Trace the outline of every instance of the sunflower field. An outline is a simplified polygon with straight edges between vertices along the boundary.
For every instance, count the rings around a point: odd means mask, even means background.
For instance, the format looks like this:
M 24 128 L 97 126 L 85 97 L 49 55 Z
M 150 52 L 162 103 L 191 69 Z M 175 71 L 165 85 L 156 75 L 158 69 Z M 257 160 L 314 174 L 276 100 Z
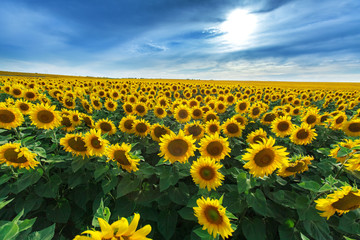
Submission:
M 298 83 L 274 82 L 205 81 L 153 79 L 119 79 L 2 73 L 0 88 L 0 240 L 21 239 L 128 240 L 185 240 L 241 239 L 254 240 L 303 240 L 360 239 L 360 191 L 357 186 L 360 182 L 360 84 Z

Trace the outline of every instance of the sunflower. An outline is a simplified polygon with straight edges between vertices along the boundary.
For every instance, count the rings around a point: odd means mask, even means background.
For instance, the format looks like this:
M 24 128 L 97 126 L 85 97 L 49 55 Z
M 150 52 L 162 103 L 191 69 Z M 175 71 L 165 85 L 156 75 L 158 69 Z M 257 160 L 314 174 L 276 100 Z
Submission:
M 185 125 L 184 130 L 186 135 L 191 135 L 194 139 L 199 140 L 204 136 L 204 130 L 203 125 L 197 122 L 193 122 L 195 123 L 190 123 Z
M 241 100 L 237 102 L 236 101 L 235 107 L 235 111 L 238 113 L 244 113 L 248 110 L 250 106 L 250 102 L 246 100 Z
M 17 100 L 15 104 L 16 107 L 20 110 L 23 115 L 27 115 L 31 112 L 32 108 L 32 104 L 25 100 Z
M 156 124 L 152 125 L 150 134 L 153 140 L 159 142 L 160 142 L 160 139 L 162 136 L 170 133 L 170 129 L 167 127 L 159 124 Z
M 166 117 L 167 115 L 167 113 L 163 106 L 157 105 L 159 106 L 155 106 L 154 111 L 154 113 L 156 117 L 161 119 Z
M 241 124 L 234 119 L 233 118 L 229 118 L 221 127 L 225 135 L 226 135 L 229 137 L 241 137 L 243 128 L 244 128 Z
M 357 145 L 356 142 L 353 141 L 348 139 L 346 139 L 342 142 L 338 143 L 338 146 L 332 149 L 331 150 L 329 156 L 335 158 L 337 161 L 338 162 L 344 163 L 347 157 L 348 156 L 339 157 L 337 156 L 340 149 L 340 146 L 343 147 L 350 149 L 353 147 L 355 147 Z M 350 154 L 352 154 L 351 152 Z
M 209 234 L 216 238 L 217 234 L 221 235 L 223 239 L 227 238 L 232 235 L 234 231 L 231 227 L 230 221 L 226 214 L 226 209 L 221 205 L 217 199 L 212 199 L 208 198 L 206 199 L 202 198 L 198 199 L 196 203 L 197 203 L 197 207 L 194 207 L 195 216 L 198 218 L 198 223 L 204 227 L 202 228 L 207 230 Z
M 224 179 L 224 175 L 217 171 L 223 166 L 221 164 L 217 162 L 213 159 L 205 157 L 200 157 L 198 160 L 193 162 L 190 171 L 192 178 L 196 185 L 198 183 L 200 188 L 207 188 L 209 192 L 212 189 L 216 190 L 217 187 L 221 186 L 222 182 Z
M 134 113 L 137 115 L 142 117 L 146 115 L 148 110 L 148 109 L 145 103 L 139 102 L 138 103 L 133 105 Z
M 122 106 L 124 110 L 127 115 L 134 114 L 135 111 L 134 110 L 133 104 L 132 104 L 128 102 L 127 102 L 122 105 Z
M 261 123 L 264 125 L 270 125 L 277 117 L 277 115 L 275 113 L 269 112 L 267 113 L 266 113 L 262 116 Z
M 288 164 L 284 165 L 278 170 L 277 175 L 281 176 L 282 177 L 294 176 L 298 173 L 301 173 L 308 170 L 308 166 L 314 158 L 315 157 L 309 156 L 303 156 L 305 157 L 300 156 L 299 159 L 293 162 L 289 162 Z
M 323 125 L 327 125 L 331 117 L 331 115 L 327 112 L 323 113 L 319 118 L 319 124 Z
M 66 152 L 70 152 L 74 155 L 80 155 L 84 157 L 87 155 L 89 155 L 89 152 L 87 147 L 83 136 L 81 133 L 76 133 L 78 134 L 66 134 L 65 137 L 61 138 L 60 141 L 60 146 L 61 144 L 64 148 Z
M 99 110 L 102 108 L 102 104 L 100 100 L 101 99 L 97 97 L 93 97 L 91 100 L 91 103 L 94 109 Z
M 335 116 L 334 116 L 331 127 L 334 129 L 341 129 L 343 126 L 344 122 L 348 121 L 347 120 L 347 115 L 345 113 L 341 112 L 340 113 Z
M 20 143 L 6 143 L 0 147 L 0 163 L 5 163 L 9 166 L 17 167 L 21 169 L 22 168 L 27 168 L 25 169 L 33 168 L 40 163 L 35 160 L 37 154 L 30 152 L 27 148 L 23 147 L 22 149 Z
M 143 137 L 147 136 L 150 131 L 151 127 L 149 123 L 146 120 L 142 119 L 140 120 L 135 120 L 133 124 L 133 126 L 134 134 L 138 136 Z
M 21 98 L 23 96 L 24 92 L 21 85 L 17 84 L 13 86 L 12 87 L 10 91 L 10 93 L 13 97 L 17 98 Z
M 103 134 L 108 133 L 108 135 L 112 135 L 116 133 L 116 128 L 112 121 L 111 121 L 107 119 L 101 119 L 96 122 L 95 127 L 96 129 L 100 129 L 102 133 Z
M 80 125 L 82 122 L 82 120 L 81 113 L 80 113 L 76 110 L 72 111 L 69 111 L 69 115 L 68 115 L 71 121 L 73 126 L 75 127 Z
M 256 177 L 261 177 L 266 176 L 271 174 L 278 168 L 287 163 L 287 157 L 288 153 L 286 152 L 286 148 L 279 146 L 274 146 L 275 142 L 274 138 L 270 137 L 270 138 L 259 143 L 254 144 L 250 144 L 250 148 L 247 149 L 247 153 L 242 156 L 243 161 L 249 161 L 242 167 L 250 169 L 250 173 Z
M 244 116 L 241 114 L 237 114 L 232 117 L 232 118 L 238 122 L 244 127 L 247 125 L 248 121 L 248 119 Z
M 220 126 L 220 122 L 216 120 L 211 120 L 205 123 L 205 132 L 208 134 L 214 134 L 216 133 L 220 134 L 221 128 Z
M 219 120 L 219 118 L 216 113 L 212 110 L 210 110 L 206 112 L 203 116 L 203 121 L 206 122 L 210 121 L 211 120 Z
M 191 109 L 188 107 L 184 105 L 179 105 L 175 110 L 174 115 L 175 119 L 180 123 L 185 123 L 190 121 L 191 119 Z
M 273 132 L 279 137 L 284 137 L 291 134 L 292 128 L 291 116 L 285 116 L 277 118 L 271 123 L 272 132 Z
M 69 109 L 75 109 L 76 107 L 76 103 L 74 99 L 72 98 L 66 97 L 68 98 L 64 98 L 62 103 L 63 103 L 64 106 Z
M 105 108 L 109 111 L 113 112 L 117 109 L 118 103 L 110 98 L 106 100 L 104 104 Z
M 250 133 L 247 137 L 246 142 L 251 144 L 260 143 L 264 140 L 267 140 L 267 133 L 261 128 L 258 129 Z
M 312 127 L 314 127 L 319 121 L 319 116 L 316 109 L 311 109 L 302 117 L 301 121 L 305 123 Z
M 24 121 L 24 119 L 22 113 L 17 108 L 13 107 L 6 107 L 2 105 L 0 105 L 0 128 L 10 129 L 15 128 L 19 126 L 21 126 Z
M 84 140 L 88 149 L 90 157 L 91 156 L 101 156 L 105 154 L 106 147 L 109 145 L 109 141 L 106 140 L 101 137 L 101 131 L 99 130 L 92 129 L 84 135 Z
M 192 138 L 192 136 L 185 136 L 184 132 L 181 129 L 178 134 L 178 135 L 172 132 L 169 134 L 163 135 L 160 139 L 160 151 L 159 156 L 164 157 L 164 159 L 169 161 L 172 163 L 176 162 L 174 161 L 179 161 L 181 163 L 186 163 L 188 160 L 190 156 L 194 156 L 194 150 L 195 152 L 196 148 L 194 145 L 195 139 Z
M 135 119 L 136 121 L 136 116 L 132 115 L 129 115 L 122 118 L 119 124 L 119 128 L 121 131 L 129 134 L 134 132 L 133 126 Z
M 215 104 L 215 109 L 217 113 L 224 113 L 226 111 L 227 107 L 223 102 L 219 101 L 218 100 Z
M 50 105 L 39 104 L 35 106 L 34 106 L 31 112 L 30 113 L 30 119 L 32 120 L 32 124 L 36 126 L 37 128 L 42 129 L 53 129 L 61 125 L 61 117 L 59 112 L 55 111 L 55 105 L 50 106 Z
M 316 138 L 317 134 L 315 131 L 315 129 L 313 129 L 308 125 L 304 123 L 302 123 L 300 127 L 298 126 L 295 127 L 292 132 L 290 138 L 290 140 L 294 143 L 298 145 L 307 145 L 309 144 Z
M 229 147 L 229 143 L 226 138 L 220 137 L 218 133 L 215 133 L 215 134 L 207 136 L 201 139 L 200 144 L 200 149 L 201 156 L 208 157 L 212 158 L 218 161 L 219 161 L 225 158 L 225 156 L 230 156 L 229 154 L 231 150 Z
M 191 117 L 196 120 L 201 119 L 203 118 L 203 114 L 204 114 L 202 109 L 199 107 L 194 107 L 193 109 L 192 107 L 191 113 Z
M 119 167 L 121 166 L 124 169 L 129 172 L 136 171 L 138 171 L 139 159 L 133 158 L 130 154 L 131 149 L 131 145 L 130 144 L 122 143 L 121 146 L 117 143 L 118 144 L 112 145 L 107 149 L 106 155 L 109 161 L 111 160 L 116 162 Z
M 354 154 L 350 159 L 349 158 L 345 164 L 346 169 L 352 171 L 359 171 L 360 173 L 360 154 Z
M 75 126 L 73 126 L 71 121 L 69 115 L 63 115 L 62 118 L 61 123 L 60 121 L 61 126 L 65 126 L 63 127 L 62 128 L 62 129 L 68 132 L 74 131 L 75 130 Z
M 86 126 L 91 127 L 89 128 L 94 128 L 95 126 L 94 121 L 92 117 L 83 113 L 83 114 L 80 115 L 82 119 Z
M 360 136 L 360 119 L 355 119 L 353 120 L 347 121 L 343 124 L 342 129 L 348 136 L 356 137 Z
M 339 190 L 338 190 L 333 193 L 326 196 L 326 198 L 322 198 L 314 201 L 316 204 L 316 209 L 323 212 L 319 215 L 328 219 L 336 212 L 340 215 L 359 208 L 360 206 L 360 190 L 354 189 L 350 186 L 344 186 Z
M 255 120 L 255 119 L 259 118 L 262 112 L 262 110 L 259 106 L 256 105 L 252 106 L 249 110 L 249 114 L 251 118 Z

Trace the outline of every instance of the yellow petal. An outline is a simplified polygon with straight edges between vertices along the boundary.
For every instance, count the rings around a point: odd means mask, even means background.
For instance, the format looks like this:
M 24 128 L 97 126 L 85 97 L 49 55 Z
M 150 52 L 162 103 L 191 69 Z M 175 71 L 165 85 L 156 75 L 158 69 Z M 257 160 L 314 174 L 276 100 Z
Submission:
M 138 225 L 139 219 L 140 219 L 140 215 L 136 213 L 135 213 L 134 217 L 128 229 L 125 234 L 126 236 L 128 235 L 132 235 L 135 231 Z
M 113 236 L 113 230 L 109 224 L 108 223 L 108 222 L 101 218 L 98 218 L 99 223 L 101 230 L 101 232 L 103 236 L 103 238 L 112 238 Z
M 151 229 L 152 229 L 150 225 L 147 225 L 142 228 L 136 231 L 131 237 L 132 240 L 141 240 L 145 238 L 151 231 Z
M 127 230 L 129 226 L 128 222 L 126 218 L 121 218 L 121 219 L 113 223 L 111 226 L 114 232 L 115 233 L 117 233 L 114 235 L 118 237 L 124 234 Z

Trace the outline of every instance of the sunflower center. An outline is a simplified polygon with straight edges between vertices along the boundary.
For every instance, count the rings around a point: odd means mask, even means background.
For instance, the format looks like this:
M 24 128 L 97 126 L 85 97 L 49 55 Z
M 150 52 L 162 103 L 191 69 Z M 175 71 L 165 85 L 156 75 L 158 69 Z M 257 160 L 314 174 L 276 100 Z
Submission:
M 360 123 L 350 123 L 348 127 L 349 131 L 354 132 L 360 132 Z
M 226 107 L 224 105 L 220 103 L 221 104 L 217 104 L 219 105 L 217 106 L 219 110 L 222 110 Z
M 128 159 L 126 155 L 124 150 L 116 150 L 114 153 L 114 159 L 122 165 L 131 165 L 131 164 Z
M 72 119 L 73 117 L 73 121 L 77 122 L 78 120 L 79 122 L 79 118 L 78 115 L 73 115 Z
M 299 109 L 294 109 L 293 112 L 295 115 L 299 114 Z
M 223 221 L 223 219 L 219 212 L 217 208 L 213 206 L 207 206 L 204 211 L 207 221 L 213 224 L 220 225 Z
M 66 127 L 71 127 L 72 125 L 72 124 L 69 118 L 64 116 L 62 119 L 61 124 L 62 125 Z
M 256 116 L 257 115 L 260 113 L 260 109 L 257 107 L 256 107 L 252 110 L 252 114 Z
M 272 113 L 270 113 L 268 114 L 264 117 L 264 120 L 267 122 L 272 122 L 276 117 L 276 115 Z
M 218 126 L 214 124 L 209 126 L 209 131 L 213 133 L 217 132 L 218 130 Z
M 168 151 L 174 156 L 183 156 L 187 152 L 189 147 L 186 141 L 182 139 L 176 139 L 169 142 L 168 147 Z
M 89 117 L 84 117 L 83 119 L 86 125 L 88 126 L 92 126 L 92 123 Z
M 216 120 L 216 115 L 212 114 L 208 114 L 206 117 L 206 121 L 215 120 Z
M 207 146 L 206 149 L 208 153 L 212 156 L 216 156 L 220 155 L 223 151 L 224 147 L 223 147 L 222 143 L 221 143 L 217 141 L 212 141 L 214 142 L 210 142 Z
M 308 138 L 309 134 L 308 131 L 304 130 L 306 129 L 302 129 L 298 131 L 296 135 L 297 138 L 301 140 Z
M 18 154 L 20 153 L 15 151 L 16 148 L 10 148 L 8 149 L 4 152 L 4 157 L 7 161 L 15 163 L 24 163 L 28 161 L 26 158 L 27 157 L 22 156 L 18 158 Z
M 54 119 L 55 117 L 53 113 L 47 110 L 42 110 L 37 113 L 37 119 L 42 123 L 51 123 Z
M 234 123 L 231 123 L 227 125 L 226 128 L 229 133 L 233 134 L 238 133 L 240 129 L 239 129 L 238 125 Z
M 21 90 L 19 89 L 13 89 L 13 94 L 16 95 L 21 95 Z
M 247 108 L 247 104 L 245 103 L 241 103 L 239 104 L 239 108 L 242 112 L 243 111 Z
M 165 111 L 161 108 L 157 108 L 157 114 L 162 115 L 164 112 Z
M 69 100 L 71 99 L 66 99 L 68 100 L 65 100 L 65 105 L 69 106 L 73 106 L 74 105 L 73 101 Z
M 193 115 L 196 117 L 197 117 L 201 116 L 202 112 L 200 109 L 196 109 L 193 111 Z
M 109 109 L 110 108 L 114 108 L 114 104 L 111 102 L 109 103 L 108 104 Z
M 320 119 L 321 124 L 322 123 L 326 121 L 329 117 L 328 115 L 324 115 L 326 116 L 322 116 Z
M 305 165 L 304 162 L 300 161 L 294 166 L 288 167 L 287 166 L 286 171 L 291 172 L 299 172 L 304 169 Z
M 339 124 L 343 122 L 344 121 L 344 117 L 342 116 L 341 116 L 336 119 L 336 123 Z
M 126 111 L 128 112 L 132 112 L 133 110 L 132 106 L 129 104 L 125 106 Z
M 253 143 L 261 143 L 264 138 L 263 136 L 259 135 L 255 136 L 253 139 Z
M 144 123 L 141 122 L 137 124 L 135 128 L 137 132 L 141 133 L 145 133 L 147 130 L 147 125 Z
M 183 109 L 179 111 L 178 114 L 179 118 L 182 119 L 186 119 L 188 117 L 188 113 L 187 110 Z
M 311 115 L 307 117 L 306 122 L 310 125 L 316 122 L 317 118 L 315 117 L 317 116 Z
M 74 150 L 79 152 L 83 152 L 87 151 L 87 147 L 86 147 L 85 143 L 81 137 L 73 137 L 68 140 L 68 145 Z
M 254 157 L 255 164 L 260 167 L 264 167 L 268 166 L 274 161 L 275 157 L 275 156 L 274 152 L 270 149 L 264 148 L 266 149 L 263 149 L 257 153 L 256 154 Z
M 199 173 L 202 179 L 208 180 L 212 180 L 214 178 L 215 174 L 215 173 L 214 169 L 208 166 L 205 166 L 200 169 Z
M 93 148 L 100 149 L 102 145 L 101 142 L 100 142 L 98 137 L 93 137 L 91 140 L 91 144 Z
M 108 132 L 112 130 L 111 124 L 110 124 L 106 122 L 104 122 L 100 123 L 100 125 L 101 130 L 102 130 L 106 132 Z
M 155 127 L 154 130 L 154 135 L 158 138 L 162 137 L 163 135 L 167 134 L 167 130 L 165 128 L 161 127 Z
M 195 125 L 191 126 L 188 128 L 189 133 L 195 137 L 199 136 L 201 134 L 202 130 L 203 129 L 199 126 Z
M 16 118 L 15 114 L 12 111 L 8 110 L 4 109 L 6 110 L 0 110 L 0 122 L 5 123 L 9 123 L 13 122 Z
M 277 127 L 279 131 L 284 132 L 282 131 L 286 131 L 288 130 L 290 126 L 288 122 L 284 121 L 283 121 L 279 123 Z
M 100 106 L 100 102 L 98 100 L 94 100 L 93 103 L 96 107 L 99 107 Z
M 145 111 L 145 107 L 141 105 L 137 105 L 135 109 L 136 109 L 136 111 L 140 113 L 144 113 Z
M 23 111 L 28 111 L 30 107 L 29 106 L 29 105 L 25 103 L 21 103 L 19 106 L 19 108 Z
M 356 195 L 351 192 L 350 191 L 347 195 L 332 204 L 332 205 L 334 208 L 345 211 L 348 210 L 352 210 L 356 209 L 360 207 L 360 197 Z
M 124 128 L 129 129 L 127 130 L 131 130 L 133 125 L 133 123 L 134 121 L 130 119 L 131 120 L 126 120 L 124 123 Z

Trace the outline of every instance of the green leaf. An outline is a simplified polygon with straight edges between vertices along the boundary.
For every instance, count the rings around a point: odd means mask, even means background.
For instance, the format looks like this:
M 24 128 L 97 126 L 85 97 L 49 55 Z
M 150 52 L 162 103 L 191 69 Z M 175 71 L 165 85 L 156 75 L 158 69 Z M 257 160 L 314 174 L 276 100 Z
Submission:
M 1 201 L 0 204 L 0 209 L 1 209 L 14 200 L 14 199 L 14 198 L 7 201 Z
M 339 224 L 339 229 L 351 234 L 360 234 L 360 226 L 358 221 L 360 213 L 358 215 L 354 212 L 356 211 L 350 211 L 350 212 L 341 216 Z
M 181 187 L 171 187 L 168 192 L 169 192 L 169 197 L 171 201 L 179 205 L 186 205 L 188 200 L 190 196 L 189 191 L 186 185 L 182 182 L 180 182 L 179 185 L 181 184 L 183 186 Z
M 67 200 L 63 198 L 58 201 L 57 205 L 49 205 L 47 209 L 46 210 L 46 215 L 49 220 L 56 223 L 67 223 L 70 216 L 71 210 L 70 204 L 69 204 L 68 200 Z
M 117 187 L 117 198 L 119 198 L 129 193 L 137 190 L 140 185 L 141 181 L 139 178 L 130 179 L 130 175 L 125 175 L 120 181 Z
M 8 182 L 8 180 L 9 180 L 13 177 L 11 175 L 3 174 L 0 178 L 0 185 L 2 185 L 4 183 Z
M 333 239 L 330 233 L 329 227 L 326 221 L 327 220 L 322 219 L 317 221 L 313 221 L 305 220 L 303 223 L 304 227 L 308 234 L 317 240 L 331 240 Z
M 193 208 L 185 207 L 181 209 L 178 212 L 181 217 L 186 220 L 193 221 L 197 221 L 197 219 L 195 215 L 194 216 L 194 212 Z
M 43 170 L 40 168 L 38 168 L 38 169 L 30 171 L 28 171 L 21 176 L 12 186 L 12 192 L 16 194 L 18 194 L 29 186 L 35 183 L 40 179 L 43 174 Z
M 179 173 L 175 165 L 174 165 L 170 167 L 164 167 L 161 169 L 160 178 L 160 192 L 161 192 L 167 189 L 171 186 L 176 184 L 178 182 L 179 178 Z
M 43 230 L 32 233 L 29 235 L 27 240 L 52 240 L 54 236 L 55 228 L 55 224 L 54 224 L 49 227 L 44 229 Z
M 101 186 L 105 195 L 106 194 L 108 193 L 115 188 L 118 182 L 118 177 L 113 175 L 111 175 L 110 178 L 110 180 L 106 178 L 102 180 Z
M 102 165 L 104 166 L 97 167 L 95 171 L 94 170 L 94 175 L 95 181 L 99 180 L 99 178 L 105 174 L 109 169 L 109 166 L 107 165 Z
M 160 212 L 157 224 L 159 230 L 162 236 L 167 240 L 171 239 L 171 238 L 175 232 L 175 230 L 177 222 L 178 215 L 176 211 L 172 209 L 171 210 L 167 210 L 163 211 Z
M 47 158 L 46 151 L 45 149 L 40 147 L 36 147 L 34 150 L 34 152 L 38 155 L 43 158 Z
M 24 231 L 32 227 L 35 222 L 37 218 L 36 217 L 31 219 L 26 219 L 22 221 L 19 221 L 18 225 L 19 227 L 19 232 Z
M 308 181 L 303 181 L 300 183 L 298 185 L 303 188 L 314 192 L 318 192 L 321 187 L 322 186 L 318 183 L 314 181 L 310 180 Z
M 104 206 L 104 203 L 102 198 L 99 206 L 94 216 L 93 215 L 92 224 L 95 227 L 99 227 L 98 217 L 99 218 L 101 218 L 108 222 L 110 218 L 111 213 L 109 208 Z
M 89 160 L 89 158 L 87 158 L 87 157 L 83 159 L 82 157 L 77 157 L 72 161 L 71 166 L 74 173 L 76 172 L 83 167 L 83 166 L 87 164 Z
M 22 209 L 18 214 L 12 221 L 13 222 L 16 224 L 17 224 L 18 220 L 22 217 L 24 213 L 24 209 Z
M 250 181 L 247 177 L 247 173 L 245 172 L 240 172 L 242 173 L 238 174 L 237 179 L 237 183 L 238 193 L 240 194 L 250 189 Z
M 256 217 L 252 219 L 244 218 L 241 224 L 241 227 L 244 235 L 247 240 L 255 240 L 266 239 L 266 232 L 265 223 L 259 218 Z
M 326 156 L 329 156 L 330 152 L 330 149 L 328 148 L 320 148 L 316 150 L 318 152 Z
M 296 238 L 295 239 L 294 229 L 287 227 L 289 226 L 284 225 L 280 225 L 278 229 L 279 234 L 280 238 L 280 240 L 295 240 Z
M 55 174 L 50 177 L 50 181 L 47 182 L 42 184 L 38 184 L 38 186 L 36 186 L 35 191 L 36 194 L 42 197 L 49 198 L 54 198 L 57 196 L 59 187 L 62 182 L 60 177 L 56 174 Z
M 19 228 L 17 224 L 12 222 L 9 222 L 0 227 L 0 240 L 9 240 L 14 238 L 17 236 L 19 232 Z
M 337 154 L 337 157 L 344 157 L 351 153 L 352 151 L 353 150 L 342 146 L 340 146 L 340 149 Z
M 214 239 L 206 230 L 202 230 L 202 227 L 200 227 L 192 231 L 195 233 L 195 234 L 201 238 L 201 240 L 214 240 Z
M 268 216 L 268 211 L 267 206 L 266 199 L 263 193 L 260 189 L 257 189 L 255 193 L 251 193 L 246 196 L 246 200 L 249 206 L 253 208 L 255 212 L 264 216 Z

